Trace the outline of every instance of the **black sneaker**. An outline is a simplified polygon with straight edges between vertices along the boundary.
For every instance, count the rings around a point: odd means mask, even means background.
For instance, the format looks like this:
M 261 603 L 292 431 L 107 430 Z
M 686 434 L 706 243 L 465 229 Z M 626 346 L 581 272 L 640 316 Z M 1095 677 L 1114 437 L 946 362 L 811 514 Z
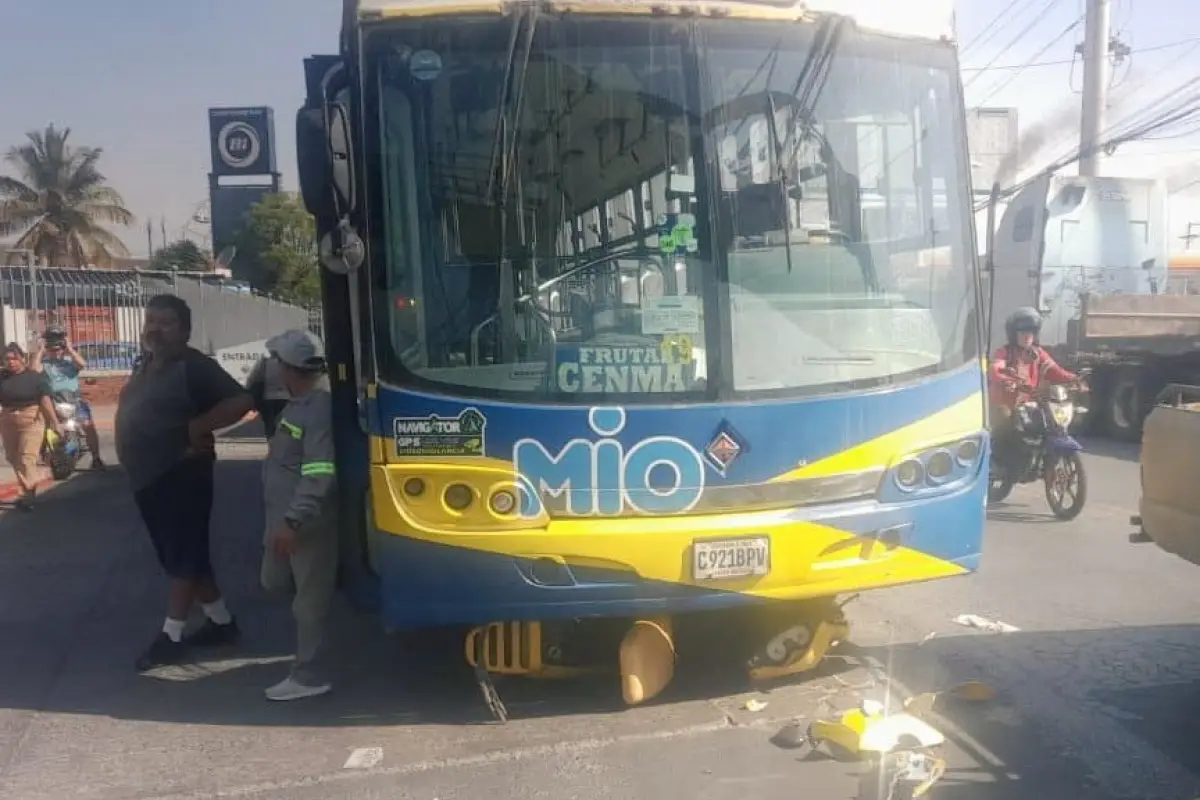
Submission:
M 236 643 L 240 637 L 240 631 L 235 618 L 228 623 L 223 625 L 215 623 L 211 619 L 205 618 L 204 623 L 192 633 L 184 638 L 187 646 L 204 647 L 212 647 L 230 645 Z
M 177 642 L 173 640 L 164 632 L 160 632 L 148 648 L 135 662 L 137 671 L 145 672 L 160 666 L 176 664 L 183 660 L 187 647 L 183 642 Z

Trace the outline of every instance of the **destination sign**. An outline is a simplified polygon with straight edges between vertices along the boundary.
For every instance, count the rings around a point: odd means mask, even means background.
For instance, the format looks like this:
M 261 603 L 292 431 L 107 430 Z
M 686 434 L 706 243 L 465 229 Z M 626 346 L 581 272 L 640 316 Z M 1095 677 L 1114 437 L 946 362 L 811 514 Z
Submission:
M 687 358 L 675 358 L 678 348 L 664 348 L 660 346 L 583 346 L 575 348 L 559 348 L 556 375 L 559 390 L 564 392 L 592 394 L 607 393 L 670 393 L 687 391 L 694 381 L 695 365 Z

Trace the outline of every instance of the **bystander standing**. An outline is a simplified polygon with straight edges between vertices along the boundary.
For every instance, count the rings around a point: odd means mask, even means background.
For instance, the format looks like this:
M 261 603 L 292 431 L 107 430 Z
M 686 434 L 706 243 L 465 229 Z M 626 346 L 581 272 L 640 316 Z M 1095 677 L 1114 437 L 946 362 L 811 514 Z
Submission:
M 238 639 L 239 630 L 221 595 L 210 558 L 209 529 L 214 495 L 215 431 L 238 423 L 251 409 L 251 397 L 216 361 L 188 346 L 191 329 L 191 311 L 185 301 L 173 295 L 157 295 L 146 304 L 142 341 L 145 355 L 121 393 L 115 423 L 115 436 L 119 459 L 128 474 L 135 500 L 161 566 L 171 580 L 166 618 L 161 631 L 137 662 L 139 672 L 181 660 L 188 646 L 225 645 Z M 184 640 L 184 626 L 195 602 L 200 603 L 206 618 L 202 626 Z

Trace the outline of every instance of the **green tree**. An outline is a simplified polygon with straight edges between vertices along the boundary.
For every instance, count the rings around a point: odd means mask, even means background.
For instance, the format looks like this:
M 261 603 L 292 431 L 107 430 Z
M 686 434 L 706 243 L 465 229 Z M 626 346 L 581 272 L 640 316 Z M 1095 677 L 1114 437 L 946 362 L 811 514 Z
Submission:
M 210 258 L 192 241 L 185 239 L 180 239 L 161 248 L 154 253 L 151 262 L 151 269 L 166 271 L 204 271 L 208 269 L 211 263 Z
M 57 267 L 110 266 L 114 257 L 129 254 L 124 242 L 104 226 L 111 225 L 130 226 L 135 217 L 96 166 L 103 152 L 100 148 L 74 147 L 68 144 L 70 128 L 58 129 L 49 124 L 43 131 L 29 131 L 26 143 L 10 148 L 3 159 L 17 176 L 0 175 L 0 238 L 18 235 L 14 248 L 31 250 L 40 264 Z
M 267 292 L 298 305 L 312 306 L 320 303 L 320 290 L 315 222 L 297 195 L 290 193 L 268 194 L 250 209 L 245 219 L 237 245 L 237 261 L 246 267 L 251 285 L 257 290 Z

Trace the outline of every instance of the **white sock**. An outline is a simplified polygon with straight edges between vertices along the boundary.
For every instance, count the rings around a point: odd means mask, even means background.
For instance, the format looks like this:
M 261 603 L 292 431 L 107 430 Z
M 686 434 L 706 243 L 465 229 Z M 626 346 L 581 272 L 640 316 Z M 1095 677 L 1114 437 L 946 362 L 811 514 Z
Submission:
M 202 608 L 205 615 L 214 623 L 218 625 L 229 625 L 232 621 L 232 617 L 225 604 L 223 598 L 219 598 L 211 604 L 202 604 Z
M 186 620 L 177 620 L 167 617 L 163 626 L 163 631 L 173 642 L 181 642 L 184 630 L 186 624 Z

